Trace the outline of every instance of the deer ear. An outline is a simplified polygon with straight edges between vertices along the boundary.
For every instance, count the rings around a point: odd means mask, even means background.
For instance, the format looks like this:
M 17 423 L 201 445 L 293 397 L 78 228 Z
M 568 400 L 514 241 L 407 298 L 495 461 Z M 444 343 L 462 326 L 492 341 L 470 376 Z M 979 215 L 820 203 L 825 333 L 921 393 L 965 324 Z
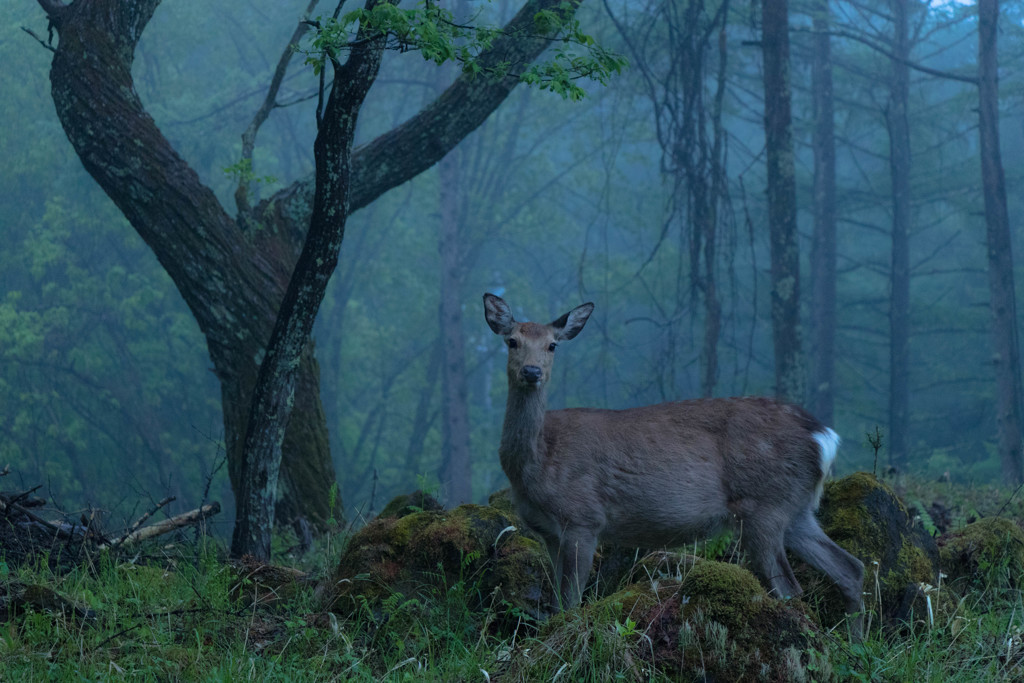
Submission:
M 489 326 L 495 334 L 504 336 L 511 333 L 515 321 L 508 305 L 503 299 L 495 295 L 486 292 L 483 296 L 485 311 L 485 317 Z
M 550 324 L 555 330 L 557 340 L 571 340 L 581 331 L 593 311 L 594 307 L 594 303 L 585 303 L 572 310 Z

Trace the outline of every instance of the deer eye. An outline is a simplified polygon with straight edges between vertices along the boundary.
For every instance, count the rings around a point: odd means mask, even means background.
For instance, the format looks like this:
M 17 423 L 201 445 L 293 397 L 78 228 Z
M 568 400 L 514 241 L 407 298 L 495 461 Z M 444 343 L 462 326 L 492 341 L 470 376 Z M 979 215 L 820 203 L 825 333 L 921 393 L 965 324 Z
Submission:
M 507 344 L 509 349 L 514 349 L 518 347 L 518 343 L 515 339 L 509 338 L 511 339 L 507 339 Z
M 557 346 L 557 344 L 553 342 L 554 343 L 549 344 L 548 348 L 549 352 L 554 352 Z

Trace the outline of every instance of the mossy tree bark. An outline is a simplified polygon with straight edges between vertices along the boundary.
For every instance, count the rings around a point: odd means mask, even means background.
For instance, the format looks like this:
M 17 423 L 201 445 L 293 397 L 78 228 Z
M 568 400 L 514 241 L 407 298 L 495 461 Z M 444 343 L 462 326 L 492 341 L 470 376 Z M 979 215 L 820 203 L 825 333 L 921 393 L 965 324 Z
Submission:
M 242 492 L 242 454 L 253 388 L 291 276 L 302 249 L 314 201 L 314 177 L 298 180 L 255 208 L 249 217 L 263 228 L 251 232 L 227 213 L 189 164 L 177 154 L 138 99 L 131 73 L 135 48 L 161 0 L 37 0 L 59 37 L 51 69 L 52 95 L 60 122 L 87 171 L 119 207 L 168 272 L 204 333 L 214 370 L 220 382 L 229 475 L 237 497 Z M 559 10 L 560 0 L 529 0 L 506 26 L 502 37 L 479 58 L 484 67 L 507 61 L 509 75 L 501 80 L 461 77 L 416 116 L 352 154 L 349 211 L 354 211 L 432 166 L 498 107 L 517 84 L 516 68 L 532 62 L 549 43 L 535 36 L 533 17 L 541 10 Z M 326 520 L 335 479 L 319 392 L 319 375 L 311 344 L 302 350 L 295 378 L 294 407 L 283 436 L 278 520 L 302 516 L 318 527 Z M 575 11 L 576 2 L 563 11 Z
M 789 69 L 788 4 L 786 0 L 762 2 L 762 46 L 764 58 L 765 124 L 767 171 L 767 189 L 771 269 L 771 312 L 777 396 L 800 404 L 805 400 L 799 313 L 800 291 L 799 252 L 796 216 L 795 166 L 793 153 Z
M 344 66 L 332 61 L 334 79 L 323 112 L 318 111 L 318 131 L 314 144 L 315 166 L 315 191 L 313 208 L 307 235 L 279 311 L 254 389 L 243 450 L 241 468 L 241 490 L 232 545 L 233 556 L 250 555 L 260 560 L 269 560 L 284 436 L 292 409 L 298 367 L 331 276 L 336 267 L 348 216 L 352 150 L 359 111 L 378 73 L 385 46 L 385 35 L 367 34 L 362 28 Z M 367 0 L 366 10 L 372 9 L 377 0 Z

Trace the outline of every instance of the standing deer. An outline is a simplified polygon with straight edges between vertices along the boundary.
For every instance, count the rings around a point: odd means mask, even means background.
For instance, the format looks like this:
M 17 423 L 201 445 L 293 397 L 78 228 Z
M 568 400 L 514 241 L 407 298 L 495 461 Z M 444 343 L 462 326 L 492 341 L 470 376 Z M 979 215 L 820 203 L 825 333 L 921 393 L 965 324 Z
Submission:
M 854 637 L 861 637 L 863 563 L 825 536 L 814 515 L 839 444 L 838 435 L 799 407 L 764 398 L 740 398 L 679 401 L 623 410 L 581 408 L 546 411 L 546 394 L 556 345 L 579 335 L 595 306 L 585 303 L 547 325 L 515 321 L 507 302 L 491 293 L 483 295 L 487 324 L 508 346 L 508 397 L 499 453 L 520 517 L 545 540 L 553 565 L 558 594 L 565 608 L 579 604 L 598 541 L 637 547 L 676 547 L 734 526 L 756 574 L 777 598 L 795 597 L 803 593 L 786 558 L 786 548 L 831 578 L 842 592 Z

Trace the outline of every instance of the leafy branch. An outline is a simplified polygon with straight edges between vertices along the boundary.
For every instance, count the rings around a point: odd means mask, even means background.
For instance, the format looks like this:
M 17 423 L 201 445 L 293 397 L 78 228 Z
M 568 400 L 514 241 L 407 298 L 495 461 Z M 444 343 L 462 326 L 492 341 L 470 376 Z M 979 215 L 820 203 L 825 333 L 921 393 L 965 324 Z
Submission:
M 424 0 L 411 9 L 401 8 L 389 3 L 378 3 L 368 8 L 356 9 L 338 18 L 319 19 L 309 22 L 316 30 L 309 48 L 299 48 L 316 74 L 320 75 L 326 61 L 338 61 L 341 53 L 372 37 L 386 36 L 386 48 L 402 52 L 418 51 L 424 59 L 439 65 L 448 62 L 459 64 L 464 74 L 500 80 L 511 76 L 523 83 L 554 92 L 567 99 L 580 100 L 586 95 L 577 80 L 590 79 L 604 85 L 627 65 L 625 58 L 600 46 L 593 37 L 583 31 L 573 13 L 575 4 L 563 1 L 557 8 L 539 11 L 534 15 L 532 30 L 512 33 L 498 27 L 469 25 L 457 22 L 451 11 L 441 7 L 431 0 Z M 480 57 L 501 35 L 517 39 L 544 39 L 558 46 L 549 59 L 516 72 L 517 65 L 507 61 L 484 62 Z M 356 38 L 356 28 L 362 26 L 364 38 Z

